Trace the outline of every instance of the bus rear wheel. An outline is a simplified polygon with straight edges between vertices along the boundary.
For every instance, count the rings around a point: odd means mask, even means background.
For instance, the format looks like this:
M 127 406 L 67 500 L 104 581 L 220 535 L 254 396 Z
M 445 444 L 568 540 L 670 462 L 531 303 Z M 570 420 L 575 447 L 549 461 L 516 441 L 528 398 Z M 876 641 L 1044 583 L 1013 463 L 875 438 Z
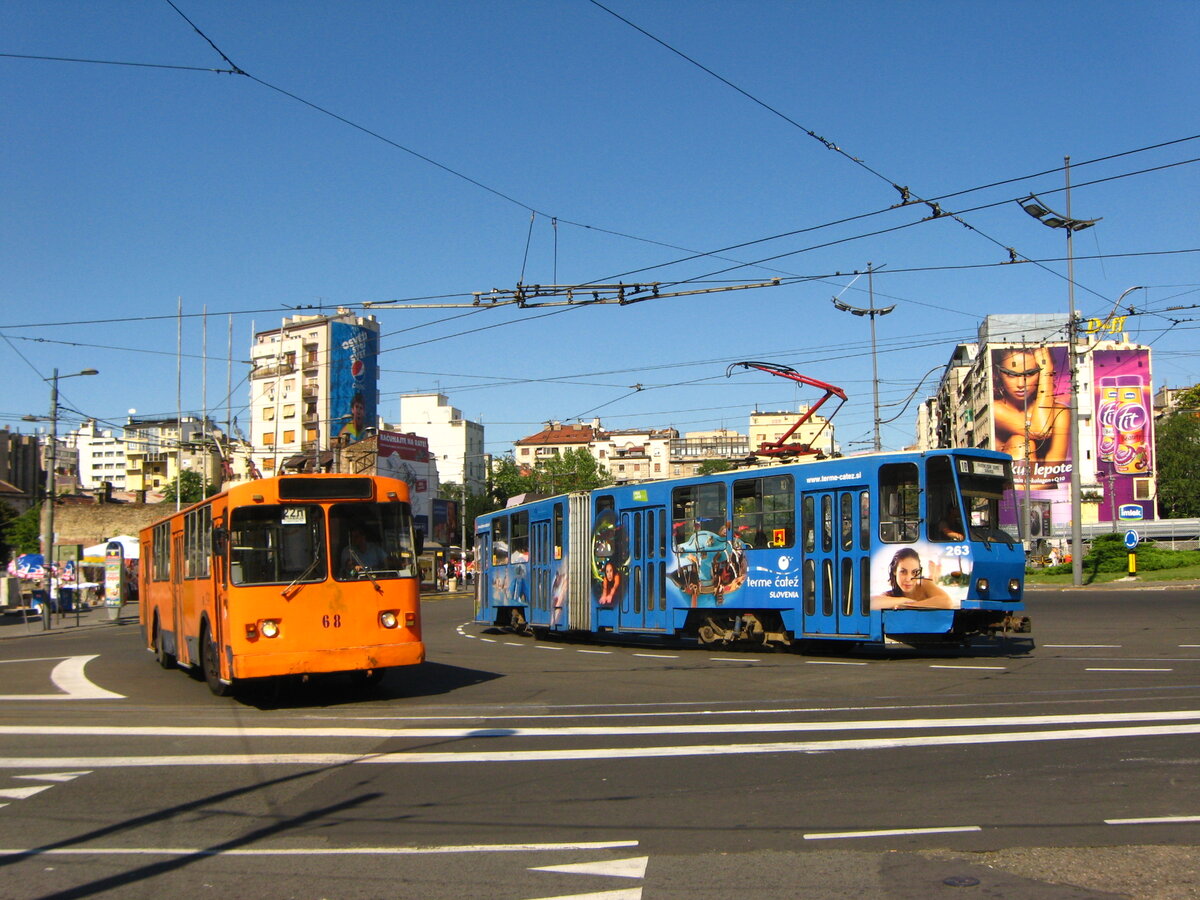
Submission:
M 212 637 L 207 623 L 203 629 L 201 637 L 201 660 L 204 677 L 210 690 L 214 695 L 222 697 L 230 695 L 233 689 L 232 684 L 227 684 L 221 681 L 219 663 L 219 650 L 216 642 Z

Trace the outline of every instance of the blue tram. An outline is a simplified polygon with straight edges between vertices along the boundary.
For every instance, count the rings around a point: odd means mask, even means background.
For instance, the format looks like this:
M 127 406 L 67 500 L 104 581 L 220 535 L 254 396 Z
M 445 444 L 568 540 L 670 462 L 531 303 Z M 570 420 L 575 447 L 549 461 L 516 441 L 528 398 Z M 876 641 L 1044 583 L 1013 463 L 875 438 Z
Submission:
M 976 636 L 1006 636 L 1031 630 L 1023 611 L 1024 548 L 999 526 L 1000 497 L 1012 486 L 1011 457 L 988 450 L 954 449 L 805 461 L 653 482 L 607 487 L 537 500 L 482 516 L 476 520 L 476 621 L 525 632 L 540 630 L 686 638 L 710 645 L 745 642 L 794 646 L 807 641 L 838 641 L 869 645 L 965 642 Z

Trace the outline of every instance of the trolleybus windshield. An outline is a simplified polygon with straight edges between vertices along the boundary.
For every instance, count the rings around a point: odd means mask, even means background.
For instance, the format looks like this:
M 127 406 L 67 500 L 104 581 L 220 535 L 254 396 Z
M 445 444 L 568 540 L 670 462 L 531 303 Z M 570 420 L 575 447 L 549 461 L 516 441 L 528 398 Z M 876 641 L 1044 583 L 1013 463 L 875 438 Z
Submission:
M 327 577 L 324 509 L 315 505 L 258 505 L 250 507 L 236 507 L 231 512 L 230 537 L 230 579 L 234 586 L 320 582 Z
M 413 577 L 415 573 L 415 558 L 410 508 L 407 503 L 390 502 L 386 503 L 335 503 L 329 510 L 331 544 L 335 551 L 337 563 L 333 576 L 338 580 L 355 580 L 363 578 L 378 580 Z

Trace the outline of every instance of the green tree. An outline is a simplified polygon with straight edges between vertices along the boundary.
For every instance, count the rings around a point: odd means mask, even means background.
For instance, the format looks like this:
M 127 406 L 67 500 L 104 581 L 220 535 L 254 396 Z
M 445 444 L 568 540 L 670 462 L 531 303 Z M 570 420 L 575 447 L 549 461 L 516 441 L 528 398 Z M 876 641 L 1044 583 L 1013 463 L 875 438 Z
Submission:
M 197 502 L 218 492 L 216 487 L 210 483 L 205 483 L 200 473 L 186 468 L 177 477 L 174 481 L 168 484 L 164 491 L 164 501 L 174 502 L 178 498 L 181 503 L 188 504 Z
M 696 474 L 703 475 L 708 475 L 727 471 L 733 469 L 733 462 L 726 460 L 711 459 L 702 461 Z
M 491 476 L 494 508 L 503 507 L 509 498 L 521 494 L 530 493 L 548 496 L 605 486 L 612 483 L 611 477 L 605 472 L 587 449 L 580 447 L 539 460 L 533 467 L 520 465 L 510 455 L 495 461 Z
M 39 506 L 34 506 L 19 515 L 5 521 L 2 526 L 4 539 L 10 551 L 20 554 L 37 552 L 40 547 L 40 516 L 41 512 Z
M 1195 408 L 1184 407 L 1161 420 L 1155 428 L 1156 471 L 1158 486 L 1158 514 L 1164 518 L 1181 518 L 1200 517 L 1200 412 Z

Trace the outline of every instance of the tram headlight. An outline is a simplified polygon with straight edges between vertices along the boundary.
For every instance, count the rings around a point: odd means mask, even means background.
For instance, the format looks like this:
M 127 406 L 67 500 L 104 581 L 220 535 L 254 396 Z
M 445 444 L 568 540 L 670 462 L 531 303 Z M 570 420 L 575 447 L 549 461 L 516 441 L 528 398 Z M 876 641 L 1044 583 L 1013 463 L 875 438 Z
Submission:
M 393 629 L 398 626 L 398 619 L 395 611 L 388 610 L 380 613 L 380 623 L 384 628 Z
M 259 621 L 259 633 L 265 638 L 271 639 L 277 637 L 280 631 L 278 620 L 265 619 Z
M 979 578 L 976 583 L 977 592 L 982 596 L 986 596 L 989 592 L 989 581 L 985 578 Z
M 1008 586 L 1010 593 L 1014 596 L 1019 595 L 1021 588 L 1021 580 L 1015 577 L 1009 580 Z

